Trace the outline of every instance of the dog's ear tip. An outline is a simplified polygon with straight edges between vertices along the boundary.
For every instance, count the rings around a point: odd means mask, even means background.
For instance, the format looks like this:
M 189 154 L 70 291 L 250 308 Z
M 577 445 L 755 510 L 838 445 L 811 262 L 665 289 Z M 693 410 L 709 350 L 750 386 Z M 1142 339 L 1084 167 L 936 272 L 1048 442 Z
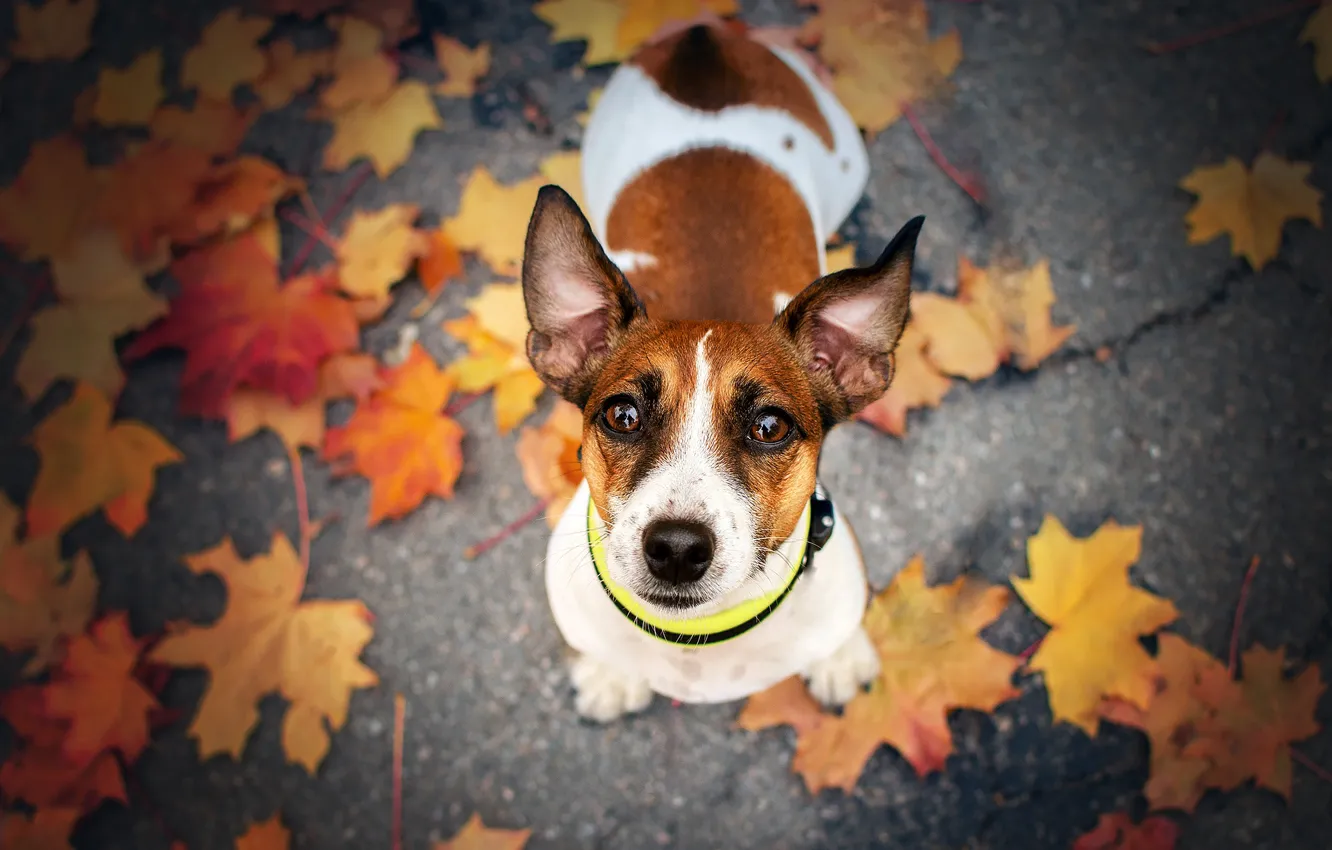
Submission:
M 569 209 L 577 210 L 578 206 L 572 197 L 563 187 L 553 183 L 548 183 L 539 188 L 536 200 L 536 207 L 540 209 L 552 205 L 557 205 Z

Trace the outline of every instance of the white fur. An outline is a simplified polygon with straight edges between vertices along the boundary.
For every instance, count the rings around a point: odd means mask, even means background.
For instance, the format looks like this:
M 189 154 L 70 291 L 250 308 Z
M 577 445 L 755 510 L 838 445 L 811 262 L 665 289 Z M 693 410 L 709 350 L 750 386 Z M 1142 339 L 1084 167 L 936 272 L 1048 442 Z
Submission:
M 627 274 L 634 271 L 653 267 L 657 265 L 656 257 L 647 253 L 630 250 L 623 250 L 617 251 L 607 250 L 608 258 L 623 272 Z

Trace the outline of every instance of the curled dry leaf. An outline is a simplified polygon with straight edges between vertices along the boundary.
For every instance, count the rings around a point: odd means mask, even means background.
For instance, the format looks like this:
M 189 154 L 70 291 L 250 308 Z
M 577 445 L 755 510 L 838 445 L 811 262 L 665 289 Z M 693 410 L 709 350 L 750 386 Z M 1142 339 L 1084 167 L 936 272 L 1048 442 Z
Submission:
M 0 192 L 0 240 L 15 248 L 26 261 L 52 257 L 65 249 L 89 222 L 88 209 L 101 190 L 99 176 L 89 167 L 83 145 L 71 135 L 62 135 L 34 143 L 16 180 Z
M 354 212 L 337 250 L 340 287 L 355 298 L 381 298 L 387 296 L 391 287 L 407 275 L 415 261 L 426 253 L 428 246 L 426 236 L 414 228 L 414 223 L 419 215 L 419 207 L 413 204 L 401 203 L 387 206 L 372 212 L 358 210 Z
M 203 31 L 200 42 L 186 53 L 182 61 L 180 76 L 181 83 L 186 89 L 197 88 L 202 95 L 222 101 L 228 101 L 237 85 L 256 81 L 265 73 L 266 57 L 257 43 L 272 27 L 271 19 L 263 17 L 243 17 L 239 9 L 225 9 Z
M 98 8 L 98 0 L 47 0 L 39 5 L 32 2 L 19 2 L 14 7 L 14 25 L 17 37 L 10 48 L 14 59 L 32 62 L 76 59 L 86 53 L 91 43 L 91 30 Z
M 1138 641 L 1141 636 L 1152 634 L 1179 616 L 1173 603 L 1129 584 L 1128 568 L 1138 559 L 1141 549 L 1141 526 L 1124 527 L 1109 519 L 1090 538 L 1075 539 L 1053 515 L 1047 515 L 1038 533 L 1027 541 L 1030 578 L 1013 577 L 1012 584 L 1029 608 L 1052 628 L 1030 660 L 1029 668 L 1043 672 L 1054 720 L 1072 723 L 1093 736 L 1099 727 L 1099 709 L 1103 699 L 1117 698 L 1139 708 L 1147 708 L 1155 691 L 1159 667 Z
M 40 422 L 29 439 L 39 457 L 39 467 L 26 510 L 28 536 L 38 538 L 64 531 L 73 522 L 101 508 L 108 522 L 127 536 L 135 534 L 147 519 L 147 503 L 153 493 L 156 468 L 183 460 L 181 453 L 148 426 L 136 421 L 111 422 L 112 406 L 105 396 L 90 385 L 77 383 L 71 398 Z
M 25 676 L 36 675 L 63 656 L 63 640 L 83 632 L 92 615 L 99 586 L 87 553 L 81 551 L 68 561 L 61 559 L 59 538 L 55 536 L 19 540 L 15 537 L 21 512 L 0 493 L 0 647 L 15 653 L 32 652 L 22 671 Z
M 1186 216 L 1189 245 L 1207 243 L 1224 233 L 1230 236 L 1233 256 L 1244 256 L 1255 270 L 1260 270 L 1278 254 L 1284 225 L 1288 220 L 1306 219 L 1316 227 L 1322 226 L 1321 205 L 1322 193 L 1306 182 L 1312 167 L 1309 163 L 1289 161 L 1265 151 L 1257 156 L 1251 169 L 1232 156 L 1219 166 L 1199 167 L 1181 180 L 1180 187 L 1199 197 Z
M 136 338 L 123 354 L 128 362 L 162 348 L 184 349 L 187 353 L 179 406 L 185 414 L 222 419 L 230 395 L 242 385 L 283 395 L 293 404 L 303 403 L 318 390 L 318 365 L 328 356 L 358 347 L 358 326 L 350 304 L 335 293 L 336 280 L 329 274 L 308 274 L 279 285 L 275 259 L 252 231 L 229 241 L 212 244 L 187 254 L 172 264 L 172 272 L 182 285 L 181 293 L 172 303 L 168 316 Z
M 372 487 L 368 524 L 372 526 L 386 519 L 402 517 L 419 506 L 428 494 L 451 500 L 454 485 L 462 470 L 462 426 L 442 413 L 457 381 L 451 373 L 440 370 L 422 346 L 417 342 L 402 365 L 382 371 L 383 387 L 359 404 L 346 425 L 328 430 L 322 455 L 328 461 L 350 460 L 344 468 L 335 470 L 335 474 L 356 473 L 368 478 Z
M 164 90 L 161 83 L 163 64 L 161 49 L 153 49 L 142 54 L 126 69 L 101 68 L 96 86 L 96 98 L 93 109 L 93 117 L 104 126 L 144 125 L 150 122 L 164 95 Z
M 528 224 L 538 191 L 548 180 L 541 174 L 512 185 L 500 185 L 484 165 L 478 165 L 470 175 L 463 189 L 457 214 L 443 222 L 443 230 L 461 250 L 477 253 L 498 275 L 517 275 L 520 269 Z
M 583 478 L 578 453 L 582 438 L 582 412 L 574 405 L 560 398 L 540 426 L 522 428 L 516 444 L 516 451 L 525 484 L 533 495 L 546 503 L 546 516 L 549 527 L 554 528 Z
M 474 813 L 454 837 L 446 841 L 436 841 L 433 850 L 523 850 L 531 833 L 530 829 L 513 830 L 490 828 L 486 827 L 478 813 Z
M 339 730 L 345 722 L 352 691 L 378 684 L 378 676 L 358 659 L 373 634 L 370 613 L 360 601 L 300 601 L 306 571 L 286 537 L 275 533 L 268 553 L 242 561 L 228 536 L 216 547 L 184 558 L 187 566 L 196 574 L 215 573 L 227 587 L 227 608 L 213 626 L 175 625 L 149 654 L 152 661 L 177 667 L 206 668 L 210 680 L 188 733 L 199 741 L 201 758 L 224 752 L 238 759 L 258 719 L 257 702 L 267 694 L 278 692 L 288 701 L 282 729 L 282 747 L 287 756 L 314 773 L 330 747 L 329 730 Z
M 1117 812 L 1101 815 L 1095 828 L 1075 840 L 1072 850 L 1174 850 L 1178 836 L 1178 826 L 1168 819 L 1160 816 L 1147 818 L 1136 825 L 1126 813 Z
M 324 150 L 323 167 L 330 170 L 342 170 L 361 157 L 367 157 L 382 180 L 404 163 L 409 157 L 417 135 L 424 130 L 441 128 L 443 124 L 425 83 L 414 80 L 400 82 L 382 101 L 357 104 L 333 116 L 334 136 Z
M 437 33 L 433 36 L 436 59 L 440 69 L 445 75 L 445 80 L 435 86 L 433 93 L 448 97 L 469 97 L 475 94 L 477 81 L 488 73 L 491 59 L 491 49 L 489 44 L 483 43 L 472 49 L 456 39 Z
M 56 380 L 65 379 L 86 382 L 114 400 L 125 383 L 114 346 L 116 339 L 129 331 L 143 327 L 166 312 L 167 303 L 148 289 L 142 273 L 125 256 L 116 235 L 106 229 L 91 230 L 51 261 L 51 275 L 60 303 L 38 311 L 31 321 L 32 341 L 19 360 L 15 380 L 30 402 L 39 399 Z

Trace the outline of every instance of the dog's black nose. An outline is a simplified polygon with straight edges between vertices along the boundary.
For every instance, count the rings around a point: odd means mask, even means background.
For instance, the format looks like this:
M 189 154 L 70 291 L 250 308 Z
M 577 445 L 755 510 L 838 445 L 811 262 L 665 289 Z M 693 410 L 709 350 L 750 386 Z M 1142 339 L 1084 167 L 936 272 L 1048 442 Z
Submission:
M 658 520 L 649 524 L 644 532 L 643 541 L 644 554 L 650 572 L 660 580 L 674 584 L 681 584 L 697 581 L 706 571 L 713 557 L 715 539 L 710 529 L 702 523 L 684 520 Z

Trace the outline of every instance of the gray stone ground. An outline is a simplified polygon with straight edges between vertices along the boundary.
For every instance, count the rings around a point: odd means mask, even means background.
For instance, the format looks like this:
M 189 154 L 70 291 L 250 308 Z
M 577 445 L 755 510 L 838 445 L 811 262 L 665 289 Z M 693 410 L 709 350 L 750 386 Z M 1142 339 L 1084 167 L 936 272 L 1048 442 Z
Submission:
M 1306 222 L 1288 226 L 1281 256 L 1259 275 L 1230 256 L 1227 241 L 1188 247 L 1183 217 L 1192 200 L 1175 183 L 1197 164 L 1252 157 L 1280 113 L 1273 149 L 1315 163 L 1313 182 L 1332 190 L 1332 91 L 1314 79 L 1311 51 L 1295 42 L 1305 11 L 1184 52 L 1152 58 L 1139 43 L 1190 34 L 1261 11 L 1260 2 L 930 2 L 935 25 L 960 29 L 965 54 L 952 94 L 921 113 L 950 156 L 983 176 L 991 197 L 980 211 L 934 167 L 904 121 L 873 140 L 873 184 L 846 233 L 872 255 L 909 215 L 928 214 L 918 261 L 921 286 L 951 292 L 959 252 L 981 262 L 1003 250 L 1052 261 L 1059 321 L 1079 324 L 1071 343 L 1033 375 L 1008 372 L 954 390 L 940 410 L 913 415 L 905 442 L 851 424 L 830 439 L 821 473 L 860 533 L 877 587 L 917 551 L 940 579 L 970 568 L 996 581 L 1024 568 L 1024 542 L 1048 511 L 1084 535 L 1108 517 L 1146 527 L 1136 581 L 1178 603 L 1181 633 L 1223 654 L 1243 570 L 1252 554 L 1263 557 L 1242 639 L 1283 646 L 1332 680 L 1332 582 L 1329 291 L 1332 239 Z M 314 514 L 344 517 L 315 542 L 309 597 L 362 597 L 379 618 L 366 657 L 384 685 L 359 693 L 317 781 L 279 756 L 280 703 L 273 699 L 243 760 L 198 761 L 184 721 L 167 730 L 134 771 L 165 824 L 197 850 L 228 847 L 244 823 L 282 810 L 300 848 L 388 846 L 393 691 L 407 693 L 405 825 L 409 848 L 452 834 L 475 809 L 492 825 L 534 828 L 530 848 L 1066 847 L 1102 813 L 1131 805 L 1147 774 L 1145 739 L 1122 729 L 1092 739 L 1052 721 L 1037 682 L 992 717 L 961 711 L 952 721 L 957 751 L 944 774 L 921 781 L 895 752 L 877 753 L 855 793 L 809 796 L 789 770 L 790 732 L 741 733 L 731 728 L 738 706 L 674 708 L 660 699 L 646 715 L 603 729 L 576 721 L 539 575 L 546 530 L 536 522 L 473 563 L 459 551 L 529 508 L 509 436 L 495 436 L 488 400 L 464 412 L 466 467 L 454 502 L 431 501 L 403 521 L 366 531 L 367 487 L 360 479 L 332 481 L 321 464 L 307 463 Z M 232 534 L 244 555 L 266 549 L 273 524 L 295 533 L 295 503 L 280 445 L 267 435 L 229 447 L 222 427 L 173 415 L 181 358 L 165 354 L 135 367 L 119 411 L 150 422 L 186 453 L 186 462 L 162 470 L 148 525 L 128 542 L 95 518 L 78 524 L 68 540 L 90 550 L 104 582 L 103 606 L 129 609 L 140 632 L 184 616 L 204 621 L 222 610 L 220 585 L 191 576 L 178 559 Z M 406 167 L 355 195 L 355 207 L 414 200 L 433 218 L 454 212 L 463 175 L 484 161 L 504 180 L 528 176 L 542 157 L 579 139 L 575 115 L 607 71 L 576 72 L 580 44 L 547 45 L 547 29 L 521 1 L 434 0 L 427 21 L 466 41 L 494 44 L 494 72 L 474 100 L 441 102 L 447 130 L 423 135 Z M 57 132 L 100 61 L 123 62 L 156 41 L 175 62 L 216 8 L 201 3 L 103 2 L 96 55 L 67 67 L 15 68 L 0 88 L 0 176 L 15 174 L 30 140 Z M 1255 789 L 1208 796 L 1183 826 L 1181 848 L 1327 848 L 1332 834 L 1332 787 L 1297 766 L 1291 805 Z M 326 205 L 348 180 L 316 168 L 327 128 L 288 114 L 263 118 L 245 146 L 311 178 L 316 201 Z M 22 435 L 63 397 L 55 393 L 30 412 L 9 382 L 0 391 L 0 483 L 21 500 L 37 468 Z M 166 848 L 154 815 L 109 807 L 79 830 L 78 847 Z M 434 328 L 491 278 L 475 263 L 425 322 L 424 344 L 442 360 L 460 347 Z M 986 636 L 1015 652 L 1039 635 L 1040 625 L 1015 605 Z M 535 134 L 522 121 L 516 87 L 525 81 L 553 118 L 553 134 Z M 410 283 L 389 318 L 365 337 L 371 350 L 387 348 L 417 296 Z M 751 22 L 796 21 L 793 2 L 745 3 Z M 205 685 L 202 675 L 180 675 L 166 700 L 189 711 Z M 1299 748 L 1332 767 L 1332 731 Z M 19 283 L 5 281 L 0 310 L 12 317 L 24 297 Z M 1332 699 L 1324 699 L 1319 719 L 1332 724 Z M 0 362 L 7 377 L 17 362 L 13 349 Z

